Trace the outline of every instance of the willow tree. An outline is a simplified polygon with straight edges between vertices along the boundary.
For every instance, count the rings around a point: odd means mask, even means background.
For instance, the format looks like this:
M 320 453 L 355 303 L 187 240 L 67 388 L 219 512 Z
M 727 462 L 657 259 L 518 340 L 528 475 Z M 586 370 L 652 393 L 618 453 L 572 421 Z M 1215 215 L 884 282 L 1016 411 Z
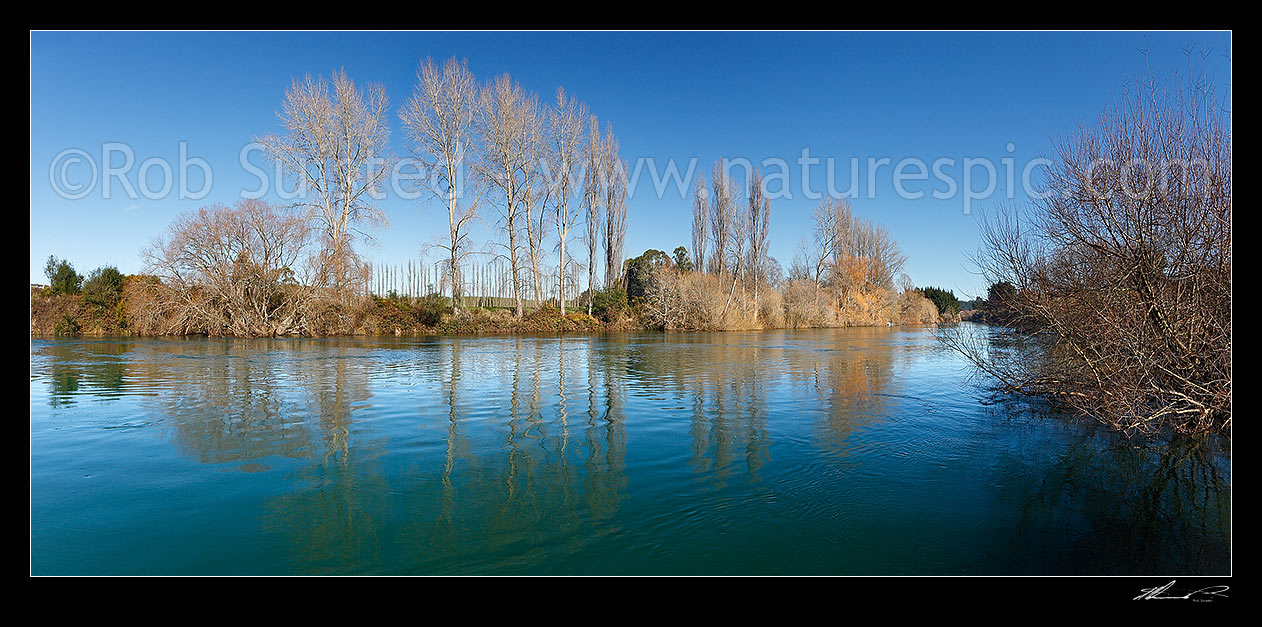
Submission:
M 140 302 L 146 320 L 160 321 L 144 331 L 163 334 L 205 333 L 209 335 L 246 337 L 320 333 L 327 331 L 344 332 L 348 329 L 315 327 L 317 320 L 327 322 L 315 306 L 322 296 L 315 286 L 319 272 L 325 271 L 319 257 L 309 254 L 312 230 L 310 221 L 302 213 L 275 207 L 259 199 L 242 199 L 233 206 L 212 205 L 178 215 L 166 233 L 142 252 L 146 274 L 160 279 L 160 283 L 145 285 L 149 297 Z
M 444 204 L 449 220 L 448 238 L 436 246 L 448 252 L 447 269 L 452 290 L 451 305 L 453 313 L 458 310 L 461 287 L 461 263 L 473 247 L 468 234 L 472 222 L 476 219 L 481 189 L 466 190 L 467 179 L 463 172 L 469 165 L 469 148 L 476 135 L 475 125 L 482 97 L 478 83 L 464 62 L 451 58 L 440 68 L 429 58 L 418 69 L 418 82 L 411 97 L 400 114 L 414 156 L 424 168 L 421 183 Z
M 581 164 L 585 135 L 583 127 L 589 116 L 586 105 L 580 103 L 572 95 L 567 96 L 563 88 L 558 88 L 555 107 L 549 111 L 550 133 L 549 175 L 553 208 L 551 213 L 558 240 L 559 259 L 558 268 L 558 302 L 561 313 L 565 313 L 565 288 L 568 269 L 566 245 L 582 204 L 573 198 L 577 185 L 577 171 Z
M 372 85 L 360 90 L 344 71 L 336 71 L 331 80 L 308 76 L 301 82 L 295 80 L 286 92 L 282 110 L 278 114 L 285 133 L 256 138 L 270 158 L 279 163 L 286 174 L 297 178 L 300 202 L 307 217 L 318 224 L 323 235 L 325 263 L 323 273 L 317 279 L 324 285 L 335 288 L 339 294 L 350 292 L 353 284 L 361 278 L 364 268 L 353 252 L 352 241 L 356 235 L 368 237 L 363 227 L 384 225 L 387 219 L 374 200 L 379 197 L 392 158 L 389 153 L 388 99 L 383 86 Z
M 867 294 L 882 290 L 894 290 L 894 280 L 903 267 L 906 259 L 897 243 L 885 228 L 867 219 L 851 216 L 848 221 L 839 218 L 835 224 L 838 244 L 834 249 L 828 280 L 844 302 L 853 302 L 855 294 Z

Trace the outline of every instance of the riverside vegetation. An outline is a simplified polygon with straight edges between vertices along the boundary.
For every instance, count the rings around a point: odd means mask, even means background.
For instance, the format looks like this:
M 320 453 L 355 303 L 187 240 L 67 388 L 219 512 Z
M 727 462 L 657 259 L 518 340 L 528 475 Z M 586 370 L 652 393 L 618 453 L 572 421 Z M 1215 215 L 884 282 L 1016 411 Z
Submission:
M 826 198 L 813 210 L 811 235 L 802 239 L 788 271 L 768 255 L 770 203 L 756 169 L 739 182 L 720 161 L 709 184 L 699 176 L 694 192 L 691 249 L 651 250 L 628 260 L 623 254 L 627 220 L 627 169 L 612 131 L 562 89 L 548 107 L 505 75 L 481 86 L 462 63 L 453 61 L 422 64 L 415 92 L 400 114 L 412 152 L 433 174 L 425 183 L 447 212 L 448 236 L 429 245 L 443 253 L 423 297 L 388 291 L 354 247 L 367 228 L 384 225 L 384 215 L 372 202 L 384 176 L 366 164 L 387 161 L 387 100 L 380 86 L 359 90 L 345 74 L 293 83 L 280 116 L 285 135 L 260 138 L 271 156 L 313 193 L 297 206 L 277 207 L 257 199 L 207 207 L 182 215 L 144 254 L 144 273 L 127 277 L 108 266 L 83 277 L 65 260 L 49 258 L 47 287 L 31 287 L 32 335 L 94 334 L 248 336 L 606 331 L 643 329 L 722 330 L 940 323 L 962 319 L 956 295 L 939 288 L 917 289 L 903 270 L 905 257 L 885 228 L 854 215 L 847 200 Z M 937 336 L 1009 392 L 1038 396 L 1128 433 L 1231 434 L 1231 155 L 1229 118 L 1203 80 L 1168 91 L 1150 80 L 1138 92 L 1127 92 L 1092 125 L 1060 143 L 1042 195 L 1027 208 L 1002 208 L 982 223 L 982 247 L 974 261 L 991 288 L 967 317 L 1009 329 L 1001 342 L 948 325 Z M 508 267 L 497 275 L 499 301 L 477 292 L 468 268 L 473 255 L 488 255 Z M 494 218 L 498 238 L 478 246 L 468 227 L 481 217 Z M 458 176 L 464 160 L 474 163 L 469 182 Z
M 757 170 L 744 183 L 734 180 L 723 162 L 715 164 L 713 189 L 697 181 L 692 253 L 679 246 L 674 259 L 654 249 L 630 260 L 623 255 L 628 209 L 627 168 L 610 125 L 603 130 L 584 104 L 560 88 L 549 106 L 505 74 L 483 84 L 454 58 L 441 65 L 427 59 L 418 70 L 416 89 L 398 113 L 412 157 L 431 175 L 420 183 L 445 209 L 448 234 L 424 247 L 442 252 L 431 281 L 401 297 L 355 249 L 387 220 L 376 203 L 390 165 L 388 100 L 382 86 L 357 87 L 345 73 L 293 82 L 278 113 L 283 132 L 256 138 L 279 168 L 307 191 L 296 205 L 281 207 L 256 199 L 207 206 L 178 216 L 163 235 L 142 253 L 143 273 L 124 277 L 113 267 L 96 270 L 85 284 L 67 260 L 49 259 L 49 286 L 31 288 L 31 331 L 35 335 L 196 335 L 245 337 L 630 330 L 647 328 L 709 330 L 937 323 L 940 313 L 901 273 L 904 257 L 883 228 L 852 216 L 847 202 L 827 200 L 817 209 L 815 230 L 786 276 L 768 251 L 770 206 Z M 470 270 L 476 255 L 505 266 L 492 287 Z M 469 227 L 480 219 L 493 220 L 498 238 L 480 244 L 472 240 Z
M 1045 192 L 1028 207 L 1009 207 L 982 218 L 982 246 L 974 262 L 991 284 L 985 304 L 973 317 L 1006 327 L 1009 333 L 998 341 L 982 341 L 959 330 L 940 330 L 939 336 L 997 382 L 1002 390 L 1040 397 L 1128 433 L 1148 435 L 1200 435 L 1231 432 L 1231 291 L 1232 279 L 1230 114 L 1220 105 L 1209 82 L 1195 76 L 1170 88 L 1152 79 L 1123 94 L 1098 120 L 1056 145 L 1056 165 L 1050 169 Z

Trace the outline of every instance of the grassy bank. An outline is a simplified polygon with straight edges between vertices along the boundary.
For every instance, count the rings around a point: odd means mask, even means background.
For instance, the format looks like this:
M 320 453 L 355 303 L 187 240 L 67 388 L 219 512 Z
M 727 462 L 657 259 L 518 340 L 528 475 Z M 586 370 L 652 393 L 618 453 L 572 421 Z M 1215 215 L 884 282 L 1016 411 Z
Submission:
M 564 315 L 554 306 L 545 306 L 516 318 L 511 308 L 467 307 L 456 313 L 450 311 L 449 300 L 444 298 L 386 298 L 373 296 L 362 299 L 346 316 L 347 323 L 336 331 L 312 335 L 331 336 L 378 335 L 420 336 L 427 335 L 483 335 L 526 333 L 584 333 L 621 332 L 659 329 L 680 330 L 690 326 L 663 325 L 644 304 L 617 309 L 598 310 L 596 316 L 587 315 L 585 307 L 569 307 Z M 94 304 L 82 294 L 55 293 L 48 288 L 32 287 L 30 294 L 30 332 L 33 337 L 83 336 L 161 336 L 206 334 L 185 332 L 155 320 L 150 302 L 146 298 L 146 277 L 129 276 L 124 279 L 122 293 L 113 305 Z M 915 315 L 875 316 L 858 319 L 832 314 L 806 319 L 800 316 L 771 315 L 762 318 L 742 315 L 732 324 L 689 325 L 694 329 L 719 330 L 868 326 L 884 326 L 888 324 L 932 324 L 943 320 L 930 314 L 933 308 L 920 305 Z M 763 295 L 763 307 L 780 306 L 779 293 Z

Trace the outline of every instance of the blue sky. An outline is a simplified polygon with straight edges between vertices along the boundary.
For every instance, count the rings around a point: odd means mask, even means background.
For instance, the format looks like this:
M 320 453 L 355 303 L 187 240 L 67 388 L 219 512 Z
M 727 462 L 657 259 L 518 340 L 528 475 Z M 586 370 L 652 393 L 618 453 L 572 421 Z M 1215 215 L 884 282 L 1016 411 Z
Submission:
M 44 282 L 43 261 L 51 254 L 70 259 L 81 273 L 108 262 L 129 273 L 141 271 L 140 251 L 181 212 L 212 203 L 232 203 L 258 180 L 239 163 L 240 150 L 255 136 L 278 131 L 276 112 L 292 79 L 344 69 L 359 84 L 384 84 L 394 111 L 411 95 L 420 60 L 462 57 L 482 81 L 505 72 L 548 100 L 559 85 L 586 102 L 603 123 L 612 123 L 626 160 L 676 161 L 684 171 L 692 158 L 707 176 L 717 158 L 783 159 L 793 168 L 805 148 L 815 158 L 836 160 L 839 189 L 847 189 L 852 158 L 861 165 L 854 211 L 889 228 L 908 258 L 906 270 L 918 285 L 939 285 L 971 297 L 984 289 L 965 257 L 978 246 L 976 216 L 965 214 L 962 188 L 945 200 L 931 196 L 947 186 L 936 177 L 904 184 L 923 198 L 904 198 L 893 191 L 893 165 L 906 158 L 955 160 L 942 171 L 962 187 L 964 158 L 1014 161 L 1018 185 L 1023 164 L 1049 152 L 1053 140 L 1092 120 L 1132 80 L 1150 70 L 1164 79 L 1189 72 L 1185 49 L 1195 46 L 1194 70 L 1204 66 L 1230 105 L 1230 34 L 1221 32 L 1025 33 L 429 33 L 31 33 L 30 201 L 32 282 Z M 178 165 L 180 150 L 211 165 L 213 184 L 204 199 L 129 198 L 116 179 L 107 200 L 100 179 L 82 199 L 61 198 L 49 178 L 66 149 L 80 149 L 97 161 L 110 142 L 126 143 L 136 157 L 126 176 L 135 188 L 140 164 L 153 157 Z M 672 187 L 659 198 L 646 171 L 631 194 L 626 251 L 630 257 L 650 247 L 668 251 L 690 242 L 691 200 Z M 388 198 L 381 204 L 391 222 L 365 256 L 393 264 L 418 257 L 423 243 L 435 240 L 446 227 L 446 214 L 437 202 Z M 787 269 L 816 201 L 806 197 L 793 169 L 789 197 L 773 201 L 770 252 Z M 982 209 L 1006 202 L 1002 168 L 994 197 L 972 203 Z M 867 187 L 868 159 L 890 159 L 877 173 L 871 199 Z M 392 139 L 398 154 L 406 154 L 401 125 L 392 115 Z M 984 167 L 972 171 L 974 191 L 989 185 Z M 65 170 L 70 182 L 89 178 L 81 163 Z M 823 163 L 811 169 L 812 187 L 822 191 Z M 162 169 L 149 168 L 150 190 L 160 188 Z M 189 188 L 202 188 L 202 176 L 196 168 L 189 171 Z M 479 233 L 489 239 L 492 220 L 486 219 Z

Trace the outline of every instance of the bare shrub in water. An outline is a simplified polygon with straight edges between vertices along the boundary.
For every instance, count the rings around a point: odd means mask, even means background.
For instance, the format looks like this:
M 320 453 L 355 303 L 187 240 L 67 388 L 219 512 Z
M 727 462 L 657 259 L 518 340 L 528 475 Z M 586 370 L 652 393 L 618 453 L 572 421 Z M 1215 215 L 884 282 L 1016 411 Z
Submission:
M 1049 170 L 1047 193 L 1024 212 L 1012 207 L 983 222 L 983 247 L 976 262 L 992 285 L 1005 281 L 1016 288 L 1005 303 L 1015 340 L 1037 349 L 1037 357 L 994 349 L 956 332 L 943 339 L 1001 382 L 1004 389 L 1047 397 L 1124 432 L 1141 434 L 1231 432 L 1231 150 L 1229 121 L 1204 84 L 1188 85 L 1171 93 L 1150 81 L 1142 91 L 1126 93 L 1091 126 L 1055 146 L 1058 163 Z

